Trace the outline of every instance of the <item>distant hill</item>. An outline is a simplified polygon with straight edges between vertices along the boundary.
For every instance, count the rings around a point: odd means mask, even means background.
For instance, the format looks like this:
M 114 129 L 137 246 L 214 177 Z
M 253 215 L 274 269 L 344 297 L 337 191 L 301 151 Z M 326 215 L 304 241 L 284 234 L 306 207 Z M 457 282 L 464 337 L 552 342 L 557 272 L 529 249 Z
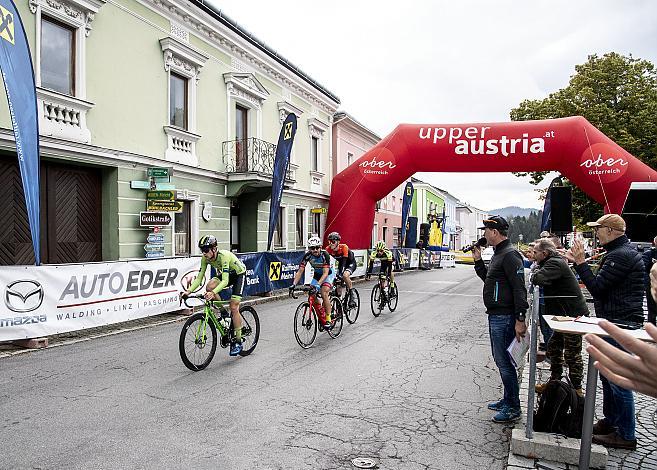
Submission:
M 523 208 L 516 206 L 510 206 L 503 208 L 488 210 L 488 214 L 493 215 L 499 215 L 506 218 L 510 218 L 514 216 L 521 216 L 528 217 L 532 211 L 538 213 L 540 209 L 532 208 Z

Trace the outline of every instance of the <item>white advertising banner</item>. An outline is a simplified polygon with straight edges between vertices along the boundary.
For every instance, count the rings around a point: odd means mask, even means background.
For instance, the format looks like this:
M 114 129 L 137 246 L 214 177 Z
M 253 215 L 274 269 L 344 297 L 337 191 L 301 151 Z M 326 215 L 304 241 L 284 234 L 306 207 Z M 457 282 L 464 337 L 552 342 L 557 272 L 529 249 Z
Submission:
M 440 268 L 453 267 L 455 267 L 456 263 L 455 262 L 455 253 L 451 252 L 443 252 L 441 253 L 440 264 Z
M 199 257 L 189 258 L 172 258 L 101 263 L 37 266 L 8 266 L 0 268 L 0 290 L 4 298 L 0 305 L 0 341 L 4 341 L 40 337 L 132 320 L 153 315 L 179 310 L 179 296 L 184 278 L 186 286 L 196 276 L 200 264 Z
M 420 250 L 418 249 L 412 249 L 411 252 L 410 263 L 410 267 L 413 268 L 418 268 L 419 266 L 419 258 Z
M 367 270 L 368 258 L 368 250 L 353 250 L 357 265 L 357 269 L 352 275 L 352 277 L 361 276 L 365 276 Z

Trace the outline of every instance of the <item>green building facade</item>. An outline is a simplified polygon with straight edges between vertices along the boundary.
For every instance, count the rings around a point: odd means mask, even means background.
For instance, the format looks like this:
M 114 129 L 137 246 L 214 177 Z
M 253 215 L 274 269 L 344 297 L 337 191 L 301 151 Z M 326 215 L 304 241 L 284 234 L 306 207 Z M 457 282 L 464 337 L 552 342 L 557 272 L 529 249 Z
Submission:
M 149 228 L 140 225 L 140 213 L 147 210 L 147 189 L 172 190 L 181 212 L 170 212 L 172 223 L 163 227 L 165 256 L 197 254 L 196 240 L 207 233 L 217 236 L 221 248 L 244 252 L 266 250 L 274 152 L 283 119 L 293 111 L 299 120 L 280 213 L 281 227 L 275 235 L 275 249 L 292 250 L 303 247 L 310 234 L 322 235 L 331 179 L 331 119 L 339 104 L 338 98 L 217 10 L 197 0 L 17 0 L 30 45 L 36 75 L 41 153 L 42 257 L 45 264 L 143 258 Z M 10 205 L 5 228 L 0 233 L 0 264 L 32 264 L 33 257 L 7 103 L 5 98 L 0 99 L 0 185 L 9 188 Z M 168 168 L 169 178 L 149 179 L 148 168 Z

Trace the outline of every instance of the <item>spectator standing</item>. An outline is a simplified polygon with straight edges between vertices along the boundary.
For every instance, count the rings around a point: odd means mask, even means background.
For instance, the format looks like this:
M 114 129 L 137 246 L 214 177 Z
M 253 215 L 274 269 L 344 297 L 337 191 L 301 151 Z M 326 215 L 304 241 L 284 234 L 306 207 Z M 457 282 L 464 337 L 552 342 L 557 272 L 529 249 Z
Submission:
M 546 238 L 536 241 L 534 248 L 534 255 L 539 267 L 532 273 L 531 283 L 542 287 L 545 298 L 545 314 L 563 316 L 587 316 L 589 312 L 577 279 L 565 260 L 557 253 L 557 248 L 551 239 Z M 551 380 L 558 380 L 562 378 L 564 360 L 568 367 L 570 381 L 579 395 L 583 396 L 582 386 L 583 370 L 583 363 L 581 355 L 582 345 L 582 336 L 578 334 L 568 334 L 554 331 L 551 336 L 547 345 L 547 356 L 550 360 Z M 536 384 L 536 391 L 542 394 L 547 384 Z
M 584 245 L 577 239 L 565 254 L 570 261 L 574 262 L 577 273 L 593 297 L 594 301 L 596 316 L 614 322 L 630 322 L 636 324 L 643 324 L 644 268 L 640 253 L 633 248 L 625 234 L 626 226 L 625 221 L 618 214 L 606 214 L 594 222 L 586 223 L 593 228 L 600 243 L 606 250 L 606 254 L 602 257 L 597 274 L 593 274 L 585 259 Z M 593 442 L 608 447 L 628 449 L 635 449 L 637 443 L 635 433 L 635 409 L 633 392 L 611 382 L 602 374 L 601 379 L 603 390 L 603 410 L 604 418 L 598 421 L 593 428 Z M 609 344 L 623 349 L 613 338 L 604 338 Z
M 657 304 L 651 294 L 650 271 L 654 264 L 654 260 L 657 259 L 657 235 L 653 240 L 653 246 L 644 250 L 642 257 L 645 269 L 644 283 L 646 290 L 646 296 L 648 312 L 648 322 L 654 324 L 656 323 L 657 311 Z
M 528 308 L 522 255 L 509 243 L 508 236 L 509 223 L 502 217 L 493 216 L 483 221 L 484 235 L 488 244 L 494 248 L 494 253 L 487 268 L 481 257 L 481 248 L 477 246 L 473 249 L 474 266 L 477 275 L 484 281 L 483 298 L 488 316 L 489 332 L 492 352 L 495 363 L 499 370 L 505 394 L 501 400 L 488 404 L 488 408 L 497 412 L 492 419 L 496 423 L 505 423 L 517 420 L 521 414 L 517 371 L 510 359 L 507 349 L 515 337 L 520 340 L 526 333 L 525 315 Z

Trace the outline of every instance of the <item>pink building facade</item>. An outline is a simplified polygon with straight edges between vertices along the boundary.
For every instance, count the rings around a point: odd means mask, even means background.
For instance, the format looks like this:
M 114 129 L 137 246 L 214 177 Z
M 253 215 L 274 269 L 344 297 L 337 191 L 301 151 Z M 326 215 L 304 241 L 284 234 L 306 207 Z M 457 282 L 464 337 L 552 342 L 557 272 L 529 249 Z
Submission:
M 381 140 L 379 136 L 345 112 L 334 113 L 332 139 L 333 137 L 332 175 L 338 174 L 354 162 Z M 401 210 L 403 195 L 404 183 L 390 193 L 384 198 L 378 202 L 371 237 L 373 244 L 380 240 L 385 241 L 388 247 L 396 247 L 400 245 L 401 215 Z M 348 245 L 350 240 L 344 240 Z

